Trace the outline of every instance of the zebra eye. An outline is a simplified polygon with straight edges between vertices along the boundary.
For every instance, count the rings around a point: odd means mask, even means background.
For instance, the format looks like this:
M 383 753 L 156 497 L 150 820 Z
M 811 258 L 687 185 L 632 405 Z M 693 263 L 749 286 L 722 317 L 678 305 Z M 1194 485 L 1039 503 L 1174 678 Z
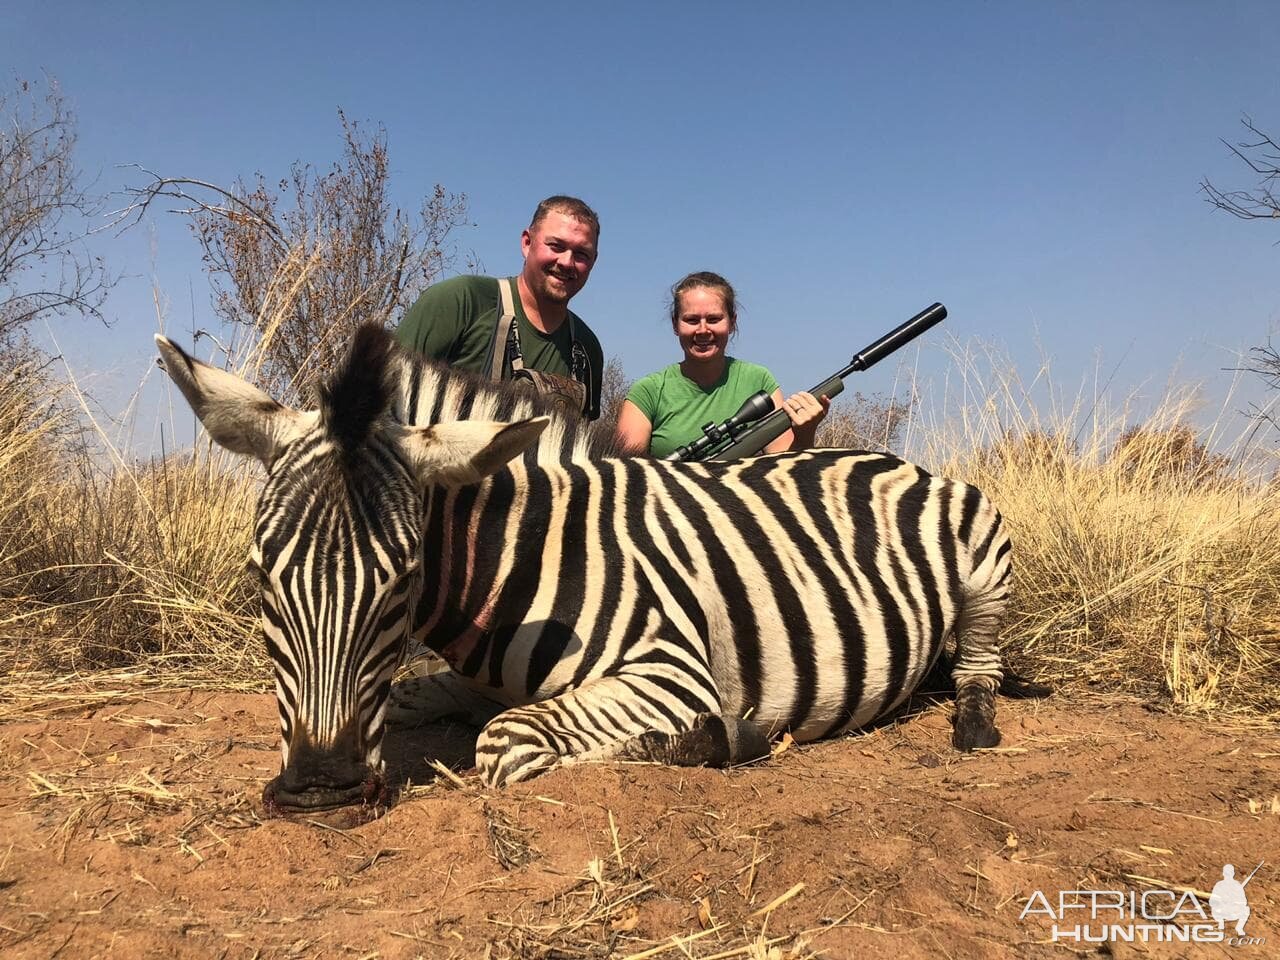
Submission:
M 246 570 L 256 578 L 261 584 L 266 585 L 269 580 L 267 573 L 252 556 L 246 559 Z

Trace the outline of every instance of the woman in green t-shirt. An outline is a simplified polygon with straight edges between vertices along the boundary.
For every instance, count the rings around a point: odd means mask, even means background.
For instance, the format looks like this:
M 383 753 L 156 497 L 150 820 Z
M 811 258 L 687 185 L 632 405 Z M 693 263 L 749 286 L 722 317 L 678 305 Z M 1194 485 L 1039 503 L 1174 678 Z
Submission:
M 684 353 L 684 359 L 635 382 L 622 405 L 617 426 L 618 440 L 624 448 L 661 458 L 702 435 L 702 425 L 712 421 L 719 423 L 734 415 L 748 397 L 760 390 L 765 390 L 790 418 L 793 426 L 765 447 L 765 453 L 812 448 L 816 429 L 831 405 L 828 398 L 817 399 L 803 390 L 785 400 L 777 382 L 765 367 L 727 356 L 727 343 L 737 330 L 736 295 L 728 281 L 713 272 L 698 272 L 687 275 L 672 288 L 671 322 Z

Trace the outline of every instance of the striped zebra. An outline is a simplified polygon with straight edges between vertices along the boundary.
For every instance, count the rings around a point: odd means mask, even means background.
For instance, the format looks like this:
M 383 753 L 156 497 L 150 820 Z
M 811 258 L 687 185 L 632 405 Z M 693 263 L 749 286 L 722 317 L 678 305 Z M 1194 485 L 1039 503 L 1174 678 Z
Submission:
M 994 695 L 1004 676 L 996 637 L 1011 578 L 1010 545 L 998 511 L 976 487 L 935 477 L 895 456 L 819 449 L 726 463 L 678 463 L 608 456 L 609 436 L 545 410 L 530 392 L 490 384 L 408 355 L 377 327 L 360 330 L 346 362 L 319 391 L 317 410 L 291 410 L 232 374 L 198 362 L 164 337 L 156 337 L 164 367 L 216 442 L 263 462 L 268 471 L 254 525 L 250 565 L 261 581 L 263 631 L 274 669 L 281 727 L 282 772 L 263 791 L 268 812 L 291 813 L 387 800 L 381 748 L 397 666 L 423 652 L 448 665 L 397 687 L 396 702 L 434 716 L 464 713 L 484 724 L 476 745 L 476 764 L 485 783 L 501 787 L 570 761 L 620 757 L 686 764 L 726 764 L 768 755 L 768 738 L 785 730 L 804 742 L 866 725 L 901 706 L 955 635 L 951 672 L 957 690 L 953 742 L 961 750 L 995 745 Z

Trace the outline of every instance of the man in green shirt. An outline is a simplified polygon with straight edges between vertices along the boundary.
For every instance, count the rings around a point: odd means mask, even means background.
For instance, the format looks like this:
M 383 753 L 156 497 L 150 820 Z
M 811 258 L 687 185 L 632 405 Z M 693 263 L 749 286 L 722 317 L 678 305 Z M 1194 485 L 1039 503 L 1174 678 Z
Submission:
M 603 354 L 598 339 L 582 319 L 568 309 L 569 300 L 584 286 L 597 258 L 599 218 L 582 200 L 558 195 L 541 201 L 520 241 L 525 266 L 516 278 L 505 279 L 481 276 L 460 276 L 432 285 L 406 312 L 396 332 L 400 344 L 458 368 L 508 378 L 521 369 L 557 375 L 583 385 L 584 401 L 581 413 L 594 421 L 599 415 Z M 504 316 L 502 284 L 507 286 L 511 330 L 502 343 L 497 342 L 499 320 Z

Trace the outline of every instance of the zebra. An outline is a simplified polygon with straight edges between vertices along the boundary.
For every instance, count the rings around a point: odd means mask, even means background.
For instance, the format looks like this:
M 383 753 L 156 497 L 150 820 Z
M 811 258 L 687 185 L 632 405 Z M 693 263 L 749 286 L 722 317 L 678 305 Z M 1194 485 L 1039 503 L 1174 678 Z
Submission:
M 254 518 L 250 566 L 261 583 L 261 626 L 274 671 L 281 732 L 281 771 L 263 790 L 265 810 L 279 815 L 390 802 L 381 747 L 389 716 L 410 708 L 429 718 L 465 712 L 483 726 L 476 743 L 476 766 L 485 785 L 502 788 L 561 764 L 615 758 L 720 766 L 761 758 L 781 731 L 806 742 L 862 727 L 899 709 L 955 636 L 953 743 L 962 752 L 999 743 L 994 696 L 1005 677 L 996 638 L 1012 580 L 1010 543 L 1000 512 L 979 490 L 884 453 L 816 450 L 725 462 L 676 463 L 611 453 L 608 434 L 548 408 L 531 392 L 480 380 L 405 352 L 378 326 L 360 328 L 345 361 L 319 389 L 316 409 L 292 410 L 232 373 L 199 362 L 163 336 L 156 336 L 162 364 L 217 444 L 260 461 L 268 471 Z M 395 687 L 396 669 L 422 654 L 436 666 Z

